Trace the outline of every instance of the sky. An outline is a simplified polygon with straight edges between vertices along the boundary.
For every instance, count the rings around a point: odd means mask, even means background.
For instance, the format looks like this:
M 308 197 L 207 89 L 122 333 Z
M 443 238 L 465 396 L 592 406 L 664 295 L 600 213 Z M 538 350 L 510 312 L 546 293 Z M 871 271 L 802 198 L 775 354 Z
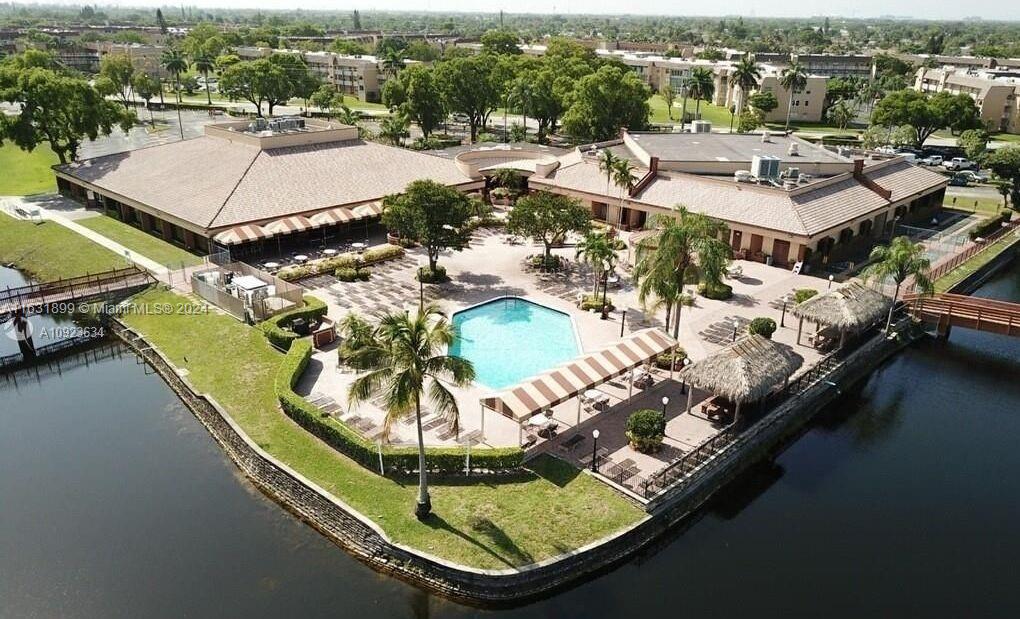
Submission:
M 415 10 L 477 12 L 482 4 L 485 12 L 495 12 L 502 9 L 508 12 L 523 13 L 651 14 L 664 15 L 742 15 L 752 17 L 804 17 L 824 15 L 855 17 L 899 16 L 926 19 L 956 19 L 979 17 L 988 20 L 1020 20 L 1020 3 L 1015 0 L 970 0 L 964 3 L 957 0 L 852 0 L 841 2 L 828 0 L 728 0 L 724 3 L 713 3 L 669 0 L 643 0 L 633 5 L 615 0 L 517 0 L 502 2 L 498 0 L 480 3 L 476 0 L 376 0 L 368 2 L 353 0 L 306 0 L 296 3 L 292 0 L 189 0 L 181 4 L 197 7 L 291 9 L 298 7 L 309 10 Z M 92 0 L 98 5 L 145 6 L 175 5 L 165 0 Z M 62 4 L 81 4 L 87 0 L 62 2 Z

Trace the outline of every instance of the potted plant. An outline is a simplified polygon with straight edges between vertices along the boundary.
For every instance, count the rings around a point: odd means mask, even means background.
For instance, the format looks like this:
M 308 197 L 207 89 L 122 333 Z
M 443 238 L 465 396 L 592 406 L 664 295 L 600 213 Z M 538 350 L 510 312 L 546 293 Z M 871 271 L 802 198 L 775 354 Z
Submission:
M 665 434 L 666 420 L 660 411 L 649 409 L 641 409 L 636 411 L 628 418 L 626 434 L 630 442 L 631 447 L 640 452 L 646 453 L 657 450 L 661 444 Z

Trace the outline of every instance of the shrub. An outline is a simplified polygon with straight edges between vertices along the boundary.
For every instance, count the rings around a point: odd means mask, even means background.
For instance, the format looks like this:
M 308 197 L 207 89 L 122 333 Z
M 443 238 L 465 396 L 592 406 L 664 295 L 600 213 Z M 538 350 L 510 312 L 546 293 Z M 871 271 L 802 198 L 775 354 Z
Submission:
M 601 293 L 597 295 L 587 295 L 582 299 L 580 307 L 583 311 L 588 311 L 592 310 L 601 311 L 603 302 L 602 294 Z M 605 302 L 606 311 L 613 311 L 615 307 L 613 304 L 613 299 L 611 296 L 607 296 Z
M 274 382 L 275 393 L 285 413 L 306 430 L 366 468 L 377 471 L 379 466 L 378 445 L 369 441 L 340 421 L 331 417 L 293 391 L 294 386 L 307 366 L 311 356 L 312 344 L 307 340 L 299 340 L 291 347 L 277 371 Z M 524 451 L 518 448 L 476 448 L 471 450 L 471 469 L 498 472 L 515 471 L 522 467 Z M 435 473 L 459 474 L 464 472 L 466 461 L 466 449 L 462 447 L 430 448 L 425 451 L 428 470 Z M 418 470 L 418 450 L 414 447 L 396 447 L 384 446 L 382 450 L 384 469 L 389 472 L 410 473 Z
M 367 250 L 362 254 L 346 253 L 330 258 L 300 266 L 291 266 L 283 269 L 276 275 L 286 281 L 295 281 L 316 275 L 327 273 L 333 273 L 342 268 L 356 268 L 362 266 L 381 262 L 403 256 L 405 252 L 404 248 L 396 245 L 389 244 Z
M 532 267 L 547 271 L 555 271 L 560 269 L 562 265 L 561 257 L 557 255 L 551 255 L 547 257 L 543 254 L 528 256 L 526 260 Z
M 801 288 L 796 290 L 794 294 L 794 301 L 798 304 L 803 302 L 815 296 L 819 293 L 816 289 L 805 288 Z
M 748 327 L 748 332 L 751 334 L 755 334 L 760 335 L 770 340 L 777 327 L 776 323 L 772 318 L 766 317 L 757 317 L 752 320 Z
M 706 298 L 716 300 L 726 300 L 732 297 L 732 288 L 730 285 L 722 283 L 703 283 L 698 286 L 698 293 Z
M 442 283 L 449 280 L 445 267 L 438 264 L 434 270 L 427 266 L 419 267 L 416 278 L 424 283 Z
M 326 304 L 317 298 L 305 295 L 304 300 L 304 306 L 278 314 L 264 321 L 258 325 L 260 329 L 271 343 L 278 348 L 288 350 L 300 336 L 288 329 L 295 318 L 303 318 L 310 322 L 316 322 L 326 315 L 328 308 Z
M 659 369 L 670 370 L 671 360 L 673 364 L 673 369 L 679 369 L 682 365 L 683 362 L 687 357 L 685 350 L 681 348 L 677 348 L 674 352 L 670 353 L 669 352 L 660 354 L 655 357 L 654 363 Z
M 628 419 L 627 424 L 626 435 L 636 450 L 644 452 L 653 451 L 661 445 L 665 433 L 666 421 L 661 411 L 649 409 L 640 409 L 632 414 Z
M 404 248 L 398 245 L 387 244 L 366 250 L 361 256 L 364 264 L 372 264 L 404 256 L 406 252 Z
M 370 271 L 364 270 L 357 268 L 341 267 L 334 272 L 334 276 L 341 282 L 368 281 L 370 277 Z
M 970 240 L 986 237 L 995 231 L 1001 228 L 1002 224 L 1011 220 L 1012 215 L 1012 211 L 1005 211 L 995 216 L 990 217 L 983 220 L 972 228 L 968 234 Z

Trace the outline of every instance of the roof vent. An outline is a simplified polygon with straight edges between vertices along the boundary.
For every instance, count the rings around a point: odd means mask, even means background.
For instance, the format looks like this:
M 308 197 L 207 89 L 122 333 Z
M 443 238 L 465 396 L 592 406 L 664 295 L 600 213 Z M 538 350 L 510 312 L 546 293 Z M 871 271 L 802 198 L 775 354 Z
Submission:
M 799 145 L 795 142 L 790 142 L 788 149 L 788 156 L 799 156 Z
M 770 131 L 766 129 L 766 130 L 763 131 L 761 140 L 764 144 L 765 143 L 771 142 L 771 136 Z

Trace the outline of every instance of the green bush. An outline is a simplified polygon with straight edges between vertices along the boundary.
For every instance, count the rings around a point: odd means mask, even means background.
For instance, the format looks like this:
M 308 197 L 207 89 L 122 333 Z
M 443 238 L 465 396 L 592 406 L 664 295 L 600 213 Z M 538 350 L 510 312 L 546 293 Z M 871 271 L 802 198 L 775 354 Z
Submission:
M 287 329 L 295 318 L 303 318 L 310 322 L 316 322 L 326 315 L 328 308 L 324 302 L 312 296 L 304 296 L 304 306 L 278 314 L 262 322 L 258 326 L 272 344 L 278 348 L 288 350 L 300 336 Z
M 276 275 L 286 281 L 295 281 L 317 275 L 328 273 L 333 274 L 339 269 L 346 268 L 352 268 L 381 262 L 403 256 L 405 252 L 403 247 L 389 244 L 370 249 L 361 254 L 346 253 L 330 258 L 300 266 L 291 266 L 283 269 Z
M 658 448 L 661 444 L 665 433 L 666 421 L 661 411 L 649 409 L 641 409 L 631 414 L 627 422 L 626 435 L 636 449 L 643 452 L 652 451 Z
M 425 283 L 442 283 L 449 280 L 445 267 L 438 264 L 434 270 L 426 266 L 420 267 L 417 274 L 417 279 Z
M 404 256 L 406 252 L 404 248 L 398 245 L 387 244 L 366 250 L 361 256 L 364 264 L 372 264 Z
M 708 299 L 719 300 L 726 300 L 732 297 L 732 288 L 730 285 L 722 283 L 715 284 L 703 283 L 698 285 L 698 293 L 702 296 Z
M 369 441 L 340 421 L 331 417 L 293 391 L 311 356 L 311 341 L 299 340 L 293 344 L 278 369 L 274 382 L 275 392 L 283 410 L 289 417 L 305 429 L 337 450 L 367 468 L 377 471 L 379 466 L 378 445 Z M 471 469 L 498 472 L 519 470 L 522 465 L 524 452 L 518 448 L 477 448 L 471 450 Z M 429 472 L 449 474 L 459 474 L 465 472 L 466 448 L 452 447 L 448 448 L 428 448 L 425 453 Z M 400 473 L 410 473 L 418 470 L 418 449 L 413 447 L 397 447 L 383 446 L 382 451 L 384 468 L 387 472 Z
M 796 290 L 794 294 L 794 301 L 798 304 L 803 302 L 819 294 L 819 290 L 807 288 L 802 288 Z
M 370 271 L 355 268 L 343 267 L 338 269 L 334 272 L 334 276 L 341 282 L 368 281 L 370 278 Z
M 654 362 L 657 367 L 664 370 L 670 370 L 671 360 L 673 364 L 673 369 L 680 369 L 684 360 L 688 356 L 683 348 L 677 348 L 674 352 L 670 353 L 669 352 L 660 354 L 656 356 Z
M 777 328 L 777 324 L 772 318 L 766 317 L 757 317 L 752 320 L 748 327 L 748 332 L 751 334 L 758 334 L 770 340 Z
M 986 218 L 972 228 L 968 234 L 970 240 L 974 240 L 980 237 L 986 237 L 1002 227 L 1002 224 L 1011 220 L 1012 215 L 1012 211 L 1004 211 L 998 215 Z
M 603 302 L 602 294 L 601 293 L 597 295 L 585 295 L 581 302 L 580 308 L 584 311 L 588 311 L 592 310 L 601 311 Z M 615 307 L 613 304 L 613 297 L 607 295 L 605 302 L 606 311 L 613 311 Z

